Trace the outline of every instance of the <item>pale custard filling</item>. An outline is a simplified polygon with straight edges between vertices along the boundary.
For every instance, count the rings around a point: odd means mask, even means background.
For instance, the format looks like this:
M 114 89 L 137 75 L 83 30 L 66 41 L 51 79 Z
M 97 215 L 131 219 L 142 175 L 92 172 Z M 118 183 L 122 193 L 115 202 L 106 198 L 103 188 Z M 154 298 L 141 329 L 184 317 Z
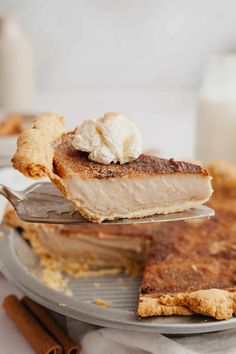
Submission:
M 149 239 L 140 238 L 132 236 L 123 236 L 121 237 L 113 235 L 106 237 L 87 235 L 80 234 L 71 236 L 61 234 L 59 231 L 51 230 L 45 225 L 41 225 L 37 235 L 38 240 L 43 248 L 49 253 L 56 257 L 60 257 L 78 260 L 78 261 L 84 259 L 85 262 L 88 258 L 104 260 L 121 263 L 122 260 L 135 261 L 138 259 L 141 261 L 146 259 L 149 243 Z
M 180 174 L 158 175 L 145 177 L 110 179 L 103 180 L 97 179 L 83 179 L 76 176 L 65 179 L 64 182 L 69 193 L 69 197 L 73 200 L 90 214 L 102 219 L 111 219 L 115 217 L 133 217 L 137 216 L 141 217 L 146 215 L 167 213 L 184 210 L 194 207 L 207 201 L 212 193 L 210 177 L 196 174 L 196 175 L 186 173 Z

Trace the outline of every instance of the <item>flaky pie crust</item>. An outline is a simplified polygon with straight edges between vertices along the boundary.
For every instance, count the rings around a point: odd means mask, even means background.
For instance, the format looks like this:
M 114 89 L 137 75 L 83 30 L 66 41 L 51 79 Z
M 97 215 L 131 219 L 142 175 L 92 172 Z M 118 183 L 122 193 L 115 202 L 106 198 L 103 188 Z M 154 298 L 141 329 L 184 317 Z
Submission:
M 37 179 L 45 177 L 49 177 L 59 190 L 67 197 L 68 193 L 62 178 L 61 178 L 53 171 L 53 162 L 55 149 L 55 145 L 62 135 L 66 132 L 65 127 L 64 118 L 58 114 L 52 113 L 43 113 L 36 118 L 29 129 L 25 130 L 19 137 L 17 141 L 17 149 L 15 154 L 12 159 L 13 167 L 22 173 L 27 177 Z M 77 210 L 84 216 L 93 221 L 92 215 L 88 215 L 84 209 L 80 208 L 75 200 L 71 200 Z
M 24 131 L 19 137 L 17 143 L 17 150 L 12 160 L 13 166 L 27 177 L 34 178 L 41 178 L 47 176 L 53 175 L 53 161 L 54 151 L 53 144 L 65 131 L 64 118 L 54 113 L 45 113 L 36 118 L 32 124 L 31 128 Z
M 138 313 L 139 317 L 144 317 L 166 315 L 191 315 L 195 313 L 213 317 L 219 320 L 228 319 L 235 315 L 236 315 L 236 291 L 232 291 L 232 292 L 221 289 L 209 289 L 205 290 L 201 290 L 194 292 L 179 294 L 174 296 L 168 295 L 163 295 L 157 298 L 149 296 L 141 296 L 139 300 Z

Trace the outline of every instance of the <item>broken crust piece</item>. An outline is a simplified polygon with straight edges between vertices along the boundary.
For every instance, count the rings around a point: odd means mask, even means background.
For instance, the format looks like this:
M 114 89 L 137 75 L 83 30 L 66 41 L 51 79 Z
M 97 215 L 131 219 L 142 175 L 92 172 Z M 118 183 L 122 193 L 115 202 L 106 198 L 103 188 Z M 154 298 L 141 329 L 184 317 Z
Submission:
M 107 301 L 103 299 L 98 298 L 94 300 L 94 303 L 99 306 L 104 308 L 108 308 L 110 305 L 111 304 Z
M 38 117 L 33 123 L 31 128 L 22 133 L 18 140 L 16 153 L 12 160 L 14 167 L 28 177 L 37 178 L 48 176 L 51 180 L 82 215 L 94 222 L 100 223 L 104 220 L 113 220 L 119 218 L 139 218 L 156 214 L 164 214 L 186 210 L 200 205 L 208 200 L 212 193 L 211 178 L 206 170 L 197 165 L 185 162 L 180 162 L 144 155 L 133 161 L 122 165 L 118 164 L 103 165 L 89 160 L 87 153 L 80 152 L 73 147 L 72 143 L 76 135 L 76 131 L 67 133 L 65 131 L 63 118 L 53 113 L 45 113 Z
M 194 292 L 183 294 L 178 294 L 175 296 L 167 295 L 161 296 L 158 298 L 154 298 L 146 296 L 141 297 L 139 301 L 138 314 L 139 316 L 144 317 L 164 315 L 190 315 L 197 313 L 213 317 L 219 320 L 228 319 L 235 315 L 236 315 L 236 291 L 232 292 L 220 289 L 210 289 L 208 290 L 201 290 Z

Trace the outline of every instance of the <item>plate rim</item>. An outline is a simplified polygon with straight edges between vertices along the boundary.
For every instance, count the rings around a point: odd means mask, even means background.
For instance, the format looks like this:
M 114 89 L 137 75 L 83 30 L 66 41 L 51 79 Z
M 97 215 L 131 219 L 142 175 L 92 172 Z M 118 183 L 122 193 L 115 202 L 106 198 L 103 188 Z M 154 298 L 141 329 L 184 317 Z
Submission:
M 149 322 L 149 318 L 139 320 L 132 311 L 110 308 L 103 308 L 93 304 L 76 299 L 54 289 L 47 287 L 21 263 L 16 253 L 16 241 L 19 237 L 18 242 L 26 242 L 18 232 L 11 228 L 0 227 L 0 230 L 4 232 L 4 236 L 0 241 L 0 269 L 8 280 L 14 284 L 17 288 L 37 302 L 46 307 L 65 316 L 100 326 L 133 331 L 168 334 L 194 334 L 225 330 L 229 329 L 236 328 L 236 318 L 232 318 L 228 320 L 220 321 L 212 319 L 207 319 L 202 322 L 194 323 L 157 323 Z M 47 293 L 44 292 L 46 287 Z

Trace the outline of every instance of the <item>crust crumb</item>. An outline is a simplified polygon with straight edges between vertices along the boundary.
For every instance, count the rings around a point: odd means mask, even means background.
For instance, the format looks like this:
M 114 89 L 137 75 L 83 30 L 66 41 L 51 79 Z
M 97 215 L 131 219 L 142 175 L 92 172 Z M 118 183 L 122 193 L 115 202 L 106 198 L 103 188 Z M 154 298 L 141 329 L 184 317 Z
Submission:
M 106 308 L 110 307 L 110 303 L 107 301 L 103 299 L 98 298 L 97 297 L 94 301 L 95 304 L 101 307 Z
M 196 265 L 194 264 L 192 264 L 191 267 L 194 272 L 198 272 L 196 271 L 198 270 Z
M 40 277 L 43 283 L 49 287 L 55 289 L 55 290 L 63 292 L 65 295 L 72 296 L 73 294 L 71 290 L 68 285 L 68 278 L 62 275 L 63 274 L 59 271 L 48 269 L 44 269 L 42 274 Z

